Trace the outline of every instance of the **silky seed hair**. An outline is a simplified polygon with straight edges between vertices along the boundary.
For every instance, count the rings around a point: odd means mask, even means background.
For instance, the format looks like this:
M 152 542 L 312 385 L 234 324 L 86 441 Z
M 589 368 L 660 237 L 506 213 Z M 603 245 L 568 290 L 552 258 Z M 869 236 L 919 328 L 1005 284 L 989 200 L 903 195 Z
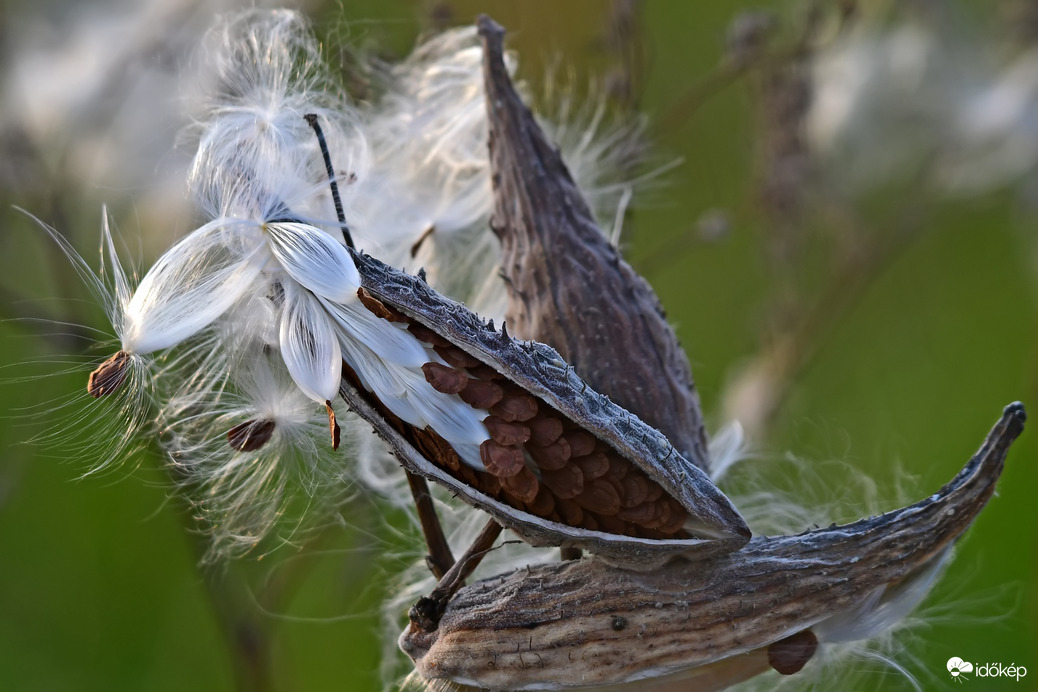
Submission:
M 309 114 L 319 120 L 325 140 L 335 162 L 339 188 L 348 210 L 353 193 L 350 181 L 365 176 L 369 155 L 359 115 L 332 78 L 308 23 L 299 13 L 288 10 L 253 10 L 230 16 L 216 25 L 206 34 L 196 60 L 198 93 L 193 100 L 199 107 L 194 124 L 186 130 L 181 140 L 195 152 L 188 185 L 199 207 L 207 217 L 257 214 L 263 218 L 272 218 L 289 210 L 300 220 L 328 222 L 336 219 L 319 144 L 305 116 Z
M 365 147 L 361 136 L 350 137 L 351 112 L 333 95 L 315 89 L 326 86 L 315 43 L 300 16 L 290 12 L 249 12 L 226 21 L 209 33 L 203 55 L 223 87 L 193 128 L 199 143 L 190 186 L 207 222 L 172 247 L 134 287 L 123 269 L 106 217 L 101 251 L 105 266 L 97 276 L 56 233 L 52 233 L 88 284 L 100 292 L 119 342 L 112 355 L 100 362 L 87 382 L 87 395 L 99 405 L 119 409 L 111 424 L 122 427 L 118 434 L 102 436 L 113 450 L 103 458 L 117 460 L 129 445 L 158 434 L 170 454 L 173 478 L 185 487 L 214 536 L 210 559 L 241 553 L 255 546 L 282 516 L 284 489 L 297 484 L 319 505 L 323 495 L 341 496 L 347 485 L 342 455 L 332 455 L 341 435 L 331 400 L 338 397 L 338 375 L 322 389 L 311 362 L 307 346 L 285 361 L 283 332 L 299 322 L 278 318 L 293 308 L 315 308 L 314 300 L 291 302 L 299 293 L 292 271 L 333 299 L 355 300 L 356 272 L 350 289 L 336 293 L 333 284 L 347 280 L 353 264 L 341 248 L 338 263 L 320 267 L 320 255 L 337 246 L 323 230 L 303 222 L 303 216 L 321 215 L 342 238 L 340 225 L 322 209 L 329 189 L 318 143 L 299 110 L 323 114 L 328 119 L 322 131 L 351 169 L 346 179 L 362 169 Z M 315 340 L 311 329 L 300 336 L 312 343 L 339 347 L 335 335 Z M 338 276 L 309 272 L 315 267 L 324 272 L 330 266 Z M 302 400 L 318 399 L 305 415 Z M 322 428 L 325 445 L 316 445 L 315 437 Z
M 372 153 L 371 168 L 354 205 L 354 213 L 363 219 L 364 248 L 392 266 L 424 269 L 433 288 L 463 302 L 480 314 L 500 322 L 507 308 L 507 295 L 499 275 L 500 247 L 489 226 L 493 205 L 480 39 L 474 27 L 458 27 L 427 38 L 400 64 L 376 72 L 381 78 L 382 97 L 362 110 Z M 549 74 L 543 96 L 545 117 L 538 120 L 562 150 L 574 179 L 591 203 L 602 228 L 618 234 L 634 188 L 648 184 L 673 164 L 660 165 L 633 181 L 628 172 L 639 167 L 645 151 L 642 121 L 627 124 L 613 122 L 607 115 L 602 92 L 592 86 L 585 106 L 576 105 L 571 86 L 559 87 Z M 505 55 L 510 72 L 519 69 L 515 54 Z M 520 90 L 530 92 L 521 82 Z
M 57 402 L 49 402 L 43 413 L 46 419 L 56 422 L 57 431 L 51 428 L 35 437 L 33 441 L 65 451 L 73 458 L 84 457 L 97 460 L 95 466 L 85 472 L 89 475 L 112 469 L 145 446 L 144 437 L 154 430 L 150 417 L 154 399 L 153 374 L 161 365 L 152 359 L 122 350 L 126 341 L 124 315 L 130 302 L 129 279 L 116 249 L 107 209 L 102 208 L 99 252 L 100 264 L 96 271 L 59 231 L 26 212 L 61 250 L 93 298 L 102 306 L 111 326 L 110 331 L 91 330 L 106 340 L 96 345 L 88 359 L 92 369 L 86 386 Z M 76 359 L 77 371 L 83 373 L 83 364 Z

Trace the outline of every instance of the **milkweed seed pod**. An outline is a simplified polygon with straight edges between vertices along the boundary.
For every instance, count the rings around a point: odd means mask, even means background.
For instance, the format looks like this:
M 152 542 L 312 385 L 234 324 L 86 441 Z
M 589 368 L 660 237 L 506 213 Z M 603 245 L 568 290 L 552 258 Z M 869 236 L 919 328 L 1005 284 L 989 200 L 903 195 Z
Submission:
M 483 65 L 495 210 L 491 225 L 501 244 L 501 267 L 509 293 L 508 324 L 516 335 L 553 345 L 588 383 L 663 432 L 681 454 L 705 471 L 709 471 L 707 437 L 689 363 L 650 285 L 627 264 L 597 226 L 593 213 L 555 146 L 551 144 L 513 86 L 503 53 L 504 29 L 485 16 L 478 23 L 483 45 Z
M 589 560 L 535 566 L 492 577 L 462 588 L 448 605 L 436 631 L 410 627 L 399 640 L 423 678 L 498 690 L 611 689 L 629 683 L 641 690 L 719 690 L 773 668 L 785 676 L 802 670 L 821 645 L 866 638 L 894 623 L 921 601 L 952 547 L 992 496 L 1010 445 L 1022 432 L 1026 414 L 1020 403 L 1008 405 L 979 450 L 955 478 L 935 494 L 913 505 L 846 525 L 813 530 L 794 536 L 756 537 L 740 551 L 695 563 L 692 577 L 689 564 L 674 562 L 650 573 L 636 573 Z
M 372 424 L 409 470 L 436 480 L 467 501 L 484 510 L 534 545 L 582 547 L 613 563 L 649 570 L 680 554 L 697 556 L 736 549 L 748 540 L 750 532 L 734 507 L 701 469 L 680 454 L 663 435 L 586 385 L 552 348 L 535 342 L 519 342 L 480 319 L 463 306 L 434 292 L 419 278 L 392 269 L 368 256 L 357 254 L 353 259 L 362 278 L 363 304 L 379 318 L 404 325 L 423 344 L 432 348 L 443 361 L 422 366 L 430 388 L 459 397 L 482 416 L 490 437 L 479 446 L 482 469 L 466 463 L 438 434 L 394 421 L 385 403 L 366 395 L 364 386 L 341 392 L 353 409 Z M 344 368 L 346 379 L 363 385 Z

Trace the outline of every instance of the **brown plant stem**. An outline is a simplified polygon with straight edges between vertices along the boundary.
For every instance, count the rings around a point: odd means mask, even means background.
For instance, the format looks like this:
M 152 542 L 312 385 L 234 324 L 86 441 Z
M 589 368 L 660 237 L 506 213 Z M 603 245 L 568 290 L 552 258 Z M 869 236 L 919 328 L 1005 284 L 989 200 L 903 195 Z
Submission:
M 491 519 L 465 552 L 440 579 L 439 583 L 428 596 L 421 599 L 412 607 L 409 613 L 412 628 L 424 632 L 435 631 L 449 601 L 463 585 L 465 580 L 476 568 L 501 534 L 502 526 Z
M 427 481 L 424 477 L 405 469 L 405 472 L 428 549 L 426 560 L 430 570 L 437 579 L 441 579 L 456 563 L 437 514 Z

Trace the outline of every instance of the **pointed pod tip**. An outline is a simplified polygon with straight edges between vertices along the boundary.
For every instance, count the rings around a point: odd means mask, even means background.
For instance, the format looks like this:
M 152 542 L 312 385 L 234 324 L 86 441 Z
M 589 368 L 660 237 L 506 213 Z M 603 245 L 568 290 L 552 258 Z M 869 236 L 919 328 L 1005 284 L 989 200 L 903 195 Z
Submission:
M 1006 406 L 1003 411 L 1003 415 L 1008 418 L 1013 418 L 1018 419 L 1022 423 L 1026 422 L 1027 416 L 1023 402 L 1016 401 Z
M 484 14 L 480 14 L 477 18 L 476 23 L 479 34 L 485 37 L 494 37 L 499 38 L 504 35 L 505 29 L 488 15 Z

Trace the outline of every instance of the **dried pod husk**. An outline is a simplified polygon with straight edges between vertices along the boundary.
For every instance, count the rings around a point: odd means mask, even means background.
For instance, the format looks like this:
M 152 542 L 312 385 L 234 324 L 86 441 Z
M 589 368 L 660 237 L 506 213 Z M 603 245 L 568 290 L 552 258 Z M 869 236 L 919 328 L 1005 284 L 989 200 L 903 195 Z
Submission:
M 493 404 L 487 415 L 511 425 L 508 436 L 567 447 L 546 465 L 573 463 L 571 443 L 587 454 L 575 468 L 589 469 L 590 479 L 574 497 L 575 506 L 560 505 L 541 496 L 541 471 L 532 452 L 527 460 L 530 473 L 522 473 L 498 448 L 488 449 L 485 458 L 496 473 L 481 473 L 444 456 L 442 446 L 427 439 L 432 431 L 417 431 L 387 413 L 384 406 L 352 380 L 346 367 L 342 396 L 387 441 L 406 469 L 440 483 L 467 502 L 482 509 L 533 545 L 583 548 L 615 564 L 650 570 L 678 555 L 698 557 L 735 550 L 749 539 L 749 529 L 733 505 L 700 468 L 678 452 L 664 436 L 584 383 L 552 348 L 535 342 L 520 342 L 484 322 L 464 306 L 433 291 L 421 278 L 393 269 L 369 256 L 355 252 L 354 259 L 367 296 L 384 304 L 395 319 L 409 320 L 424 343 L 439 344 L 437 352 L 455 369 L 493 373 L 494 381 L 471 379 L 482 388 L 470 405 Z M 619 516 L 626 496 L 620 477 L 603 476 L 598 451 L 606 455 L 610 469 L 615 463 L 642 474 L 661 497 L 644 497 L 659 506 Z M 430 378 L 446 389 L 448 378 L 439 366 L 428 368 Z M 562 422 L 565 435 L 541 418 L 548 413 Z M 511 441 L 496 422 L 490 426 L 503 442 Z M 471 385 L 458 393 L 464 401 Z M 551 507 L 543 517 L 532 512 Z
M 704 470 L 709 470 L 706 433 L 689 362 L 650 285 L 628 264 L 597 226 L 593 214 L 556 148 L 552 145 L 513 86 L 503 57 L 503 29 L 485 16 L 477 22 L 484 47 L 483 65 L 495 210 L 491 225 L 502 246 L 501 270 L 509 291 L 508 324 L 516 336 L 546 343 L 557 349 L 587 383 L 664 433 L 683 456 Z
M 650 573 L 622 569 L 592 559 L 528 567 L 466 586 L 451 600 L 434 632 L 410 626 L 400 637 L 400 646 L 414 661 L 418 673 L 427 680 L 446 680 L 483 689 L 516 690 L 591 689 L 637 683 L 637 690 L 718 690 L 772 668 L 793 675 L 812 657 L 817 644 L 815 632 L 824 629 L 827 620 L 854 613 L 880 591 L 894 600 L 908 590 L 918 596 L 926 592 L 911 589 L 916 579 L 924 583 L 951 544 L 962 535 L 992 495 L 1010 444 L 1022 432 L 1025 416 L 1022 404 L 1009 405 L 979 450 L 956 477 L 937 493 L 910 506 L 849 524 L 773 538 L 757 537 L 737 552 L 690 564 L 678 560 Z

